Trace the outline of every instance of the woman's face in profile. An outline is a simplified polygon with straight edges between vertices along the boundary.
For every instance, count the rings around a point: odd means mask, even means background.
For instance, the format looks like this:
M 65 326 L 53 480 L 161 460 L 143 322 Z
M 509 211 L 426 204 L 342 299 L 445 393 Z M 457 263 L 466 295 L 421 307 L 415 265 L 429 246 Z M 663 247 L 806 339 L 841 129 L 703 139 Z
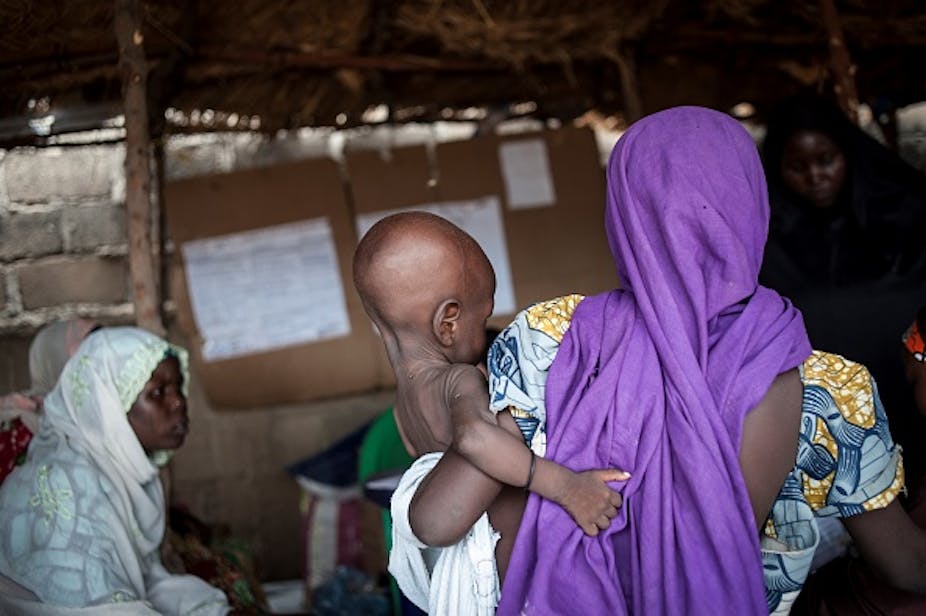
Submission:
M 819 208 L 828 208 L 835 205 L 846 179 L 846 161 L 844 153 L 830 137 L 817 131 L 801 130 L 791 135 L 785 143 L 781 164 L 781 173 L 783 181 L 793 192 L 813 206 Z
M 146 452 L 177 449 L 183 444 L 188 430 L 188 422 L 186 400 L 182 390 L 182 376 L 177 358 L 169 356 L 159 363 L 129 411 L 127 416 L 130 424 Z

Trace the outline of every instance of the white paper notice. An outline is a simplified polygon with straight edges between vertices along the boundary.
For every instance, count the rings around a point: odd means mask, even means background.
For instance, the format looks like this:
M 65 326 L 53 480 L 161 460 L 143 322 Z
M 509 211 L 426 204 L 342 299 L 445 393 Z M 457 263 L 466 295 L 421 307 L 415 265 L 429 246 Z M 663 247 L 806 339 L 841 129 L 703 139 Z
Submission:
M 498 196 L 488 196 L 481 199 L 424 204 L 412 207 L 361 215 L 357 216 L 357 227 L 358 237 L 362 237 L 380 219 L 392 214 L 405 211 L 426 211 L 445 218 L 471 235 L 480 245 L 490 261 L 495 271 L 496 283 L 494 314 L 499 315 L 514 314 L 516 305 L 504 228 Z
M 524 209 L 551 206 L 556 202 L 554 186 L 550 169 L 546 144 L 542 139 L 530 139 L 502 143 L 499 147 L 499 156 L 501 169 L 506 191 L 507 202 L 511 209 Z
M 200 333 L 204 339 L 203 355 L 206 360 L 217 360 L 255 353 L 293 345 L 344 336 L 350 334 L 350 325 L 331 227 L 326 217 L 187 242 L 182 245 L 193 313 Z

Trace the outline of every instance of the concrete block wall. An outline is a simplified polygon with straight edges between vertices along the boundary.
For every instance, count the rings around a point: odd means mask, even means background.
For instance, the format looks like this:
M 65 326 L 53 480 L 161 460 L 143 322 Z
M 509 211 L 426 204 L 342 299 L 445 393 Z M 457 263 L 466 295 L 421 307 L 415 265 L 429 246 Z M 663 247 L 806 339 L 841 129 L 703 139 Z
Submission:
M 133 316 L 127 263 L 126 218 L 124 206 L 124 146 L 115 144 L 0 150 L 0 334 L 28 335 L 50 320 L 77 315 L 95 317 L 106 323 L 131 323 Z M 165 171 L 169 179 L 224 172 L 318 156 L 337 156 L 346 138 L 332 139 L 332 131 L 295 131 L 272 139 L 252 134 L 221 134 L 173 137 L 166 146 Z M 359 130 L 350 140 L 382 145 L 382 134 Z
M 0 318 L 0 333 L 27 334 L 54 318 L 78 315 L 96 317 L 109 323 L 128 322 L 132 319 L 126 259 L 126 239 L 122 173 L 123 149 L 121 145 L 42 148 L 20 148 L 0 153 Z

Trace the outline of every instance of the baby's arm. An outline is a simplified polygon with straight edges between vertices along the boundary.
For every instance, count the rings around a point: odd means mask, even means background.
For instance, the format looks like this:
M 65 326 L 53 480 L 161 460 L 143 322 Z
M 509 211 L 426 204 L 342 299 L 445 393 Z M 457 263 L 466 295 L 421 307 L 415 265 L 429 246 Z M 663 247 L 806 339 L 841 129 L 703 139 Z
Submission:
M 496 499 L 504 486 L 499 482 L 481 471 L 451 448 L 447 450 L 437 464 L 420 483 L 409 506 L 409 521 L 416 537 L 422 542 L 433 547 L 449 546 L 459 542 Z
M 451 448 L 485 474 L 505 484 L 528 489 L 564 507 L 586 533 L 593 536 L 608 526 L 621 504 L 621 495 L 610 488 L 606 482 L 626 480 L 630 475 L 618 470 L 594 470 L 576 473 L 557 463 L 535 455 L 525 445 L 522 439 L 502 428 L 490 410 L 486 383 L 482 374 L 473 366 L 458 366 L 449 381 L 448 397 L 454 433 Z

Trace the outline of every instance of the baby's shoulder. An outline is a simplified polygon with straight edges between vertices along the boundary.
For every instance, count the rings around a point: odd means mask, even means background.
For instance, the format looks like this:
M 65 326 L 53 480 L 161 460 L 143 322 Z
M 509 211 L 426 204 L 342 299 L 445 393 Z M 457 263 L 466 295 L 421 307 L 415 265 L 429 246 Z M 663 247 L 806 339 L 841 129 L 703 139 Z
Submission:
M 464 396 L 488 396 L 487 381 L 485 373 L 479 367 L 467 364 L 452 364 L 446 371 L 444 386 L 447 393 L 447 399 L 449 403 Z

